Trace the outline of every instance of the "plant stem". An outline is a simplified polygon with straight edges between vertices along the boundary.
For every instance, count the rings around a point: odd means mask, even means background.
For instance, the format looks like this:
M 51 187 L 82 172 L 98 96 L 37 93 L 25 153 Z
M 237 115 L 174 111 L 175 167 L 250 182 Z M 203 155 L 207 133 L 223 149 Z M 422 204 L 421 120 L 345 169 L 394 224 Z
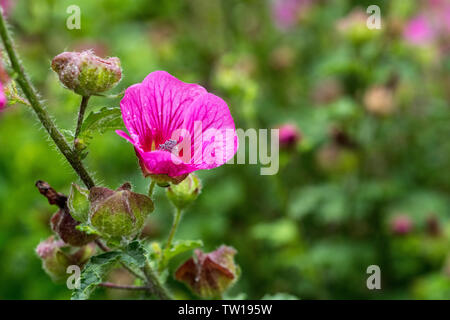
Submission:
M 100 283 L 99 286 L 107 288 L 115 289 L 128 290 L 148 290 L 148 287 L 144 286 L 123 285 L 121 285 L 109 282 L 103 282 L 105 283 Z
M 173 239 L 179 224 L 181 218 L 182 210 L 181 210 L 177 208 L 176 209 L 175 215 L 173 223 L 169 236 L 166 246 L 166 249 L 170 249 L 172 242 Z
M 64 137 L 53 122 L 46 110 L 39 99 L 37 93 L 23 67 L 14 48 L 14 43 L 6 25 L 2 9 L 0 16 L 0 34 L 6 51 L 8 55 L 13 69 L 18 75 L 16 79 L 35 113 L 42 124 L 60 151 L 65 157 L 89 190 L 95 183 L 83 165 L 78 155 L 72 151 Z
M 82 96 L 82 99 L 80 105 L 77 123 L 76 129 L 74 137 L 74 144 L 76 139 L 80 133 L 83 122 L 84 116 L 88 103 L 90 96 Z
M 151 196 L 153 195 L 155 184 L 156 186 L 156 182 L 153 180 L 152 180 L 149 187 L 148 195 L 151 199 Z
M 144 267 L 143 266 L 143 271 L 146 277 L 148 282 L 150 285 L 150 291 L 160 299 L 163 300 L 173 300 L 173 298 L 169 292 L 160 282 L 158 277 L 153 270 L 150 265 L 148 261 L 146 261 L 146 263 Z

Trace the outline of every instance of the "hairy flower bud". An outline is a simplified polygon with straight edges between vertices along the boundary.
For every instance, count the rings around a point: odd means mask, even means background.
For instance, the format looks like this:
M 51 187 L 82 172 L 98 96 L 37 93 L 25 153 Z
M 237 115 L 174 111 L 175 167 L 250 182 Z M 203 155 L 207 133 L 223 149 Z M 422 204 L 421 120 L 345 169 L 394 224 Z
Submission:
M 111 238 L 132 237 L 142 230 L 146 217 L 154 208 L 152 200 L 148 196 L 132 192 L 130 183 L 126 183 L 115 191 L 104 187 L 94 187 L 90 189 L 89 199 L 90 203 L 90 223 L 95 228 L 103 235 Z
M 60 281 L 64 280 L 68 277 L 67 268 L 71 265 L 77 265 L 81 268 L 95 252 L 95 245 L 87 245 L 77 249 L 71 248 L 66 245 L 64 241 L 55 239 L 53 235 L 46 240 L 43 241 L 37 246 L 36 251 L 37 255 L 41 258 L 43 267 L 47 274 L 55 281 Z
M 199 250 L 195 250 L 194 254 L 194 258 L 191 258 L 179 267 L 175 274 L 176 279 L 187 284 L 193 292 L 203 298 L 211 298 L 220 297 L 238 278 L 240 271 L 239 267 L 234 263 L 234 257 L 237 252 L 234 248 L 223 245 L 216 250 L 210 253 L 206 254 Z
M 64 242 L 73 246 L 82 246 L 87 244 L 95 240 L 99 236 L 86 233 L 77 229 L 77 227 L 80 223 L 73 218 L 69 212 L 69 208 L 65 207 L 55 213 L 51 219 L 51 224 L 52 230 L 56 232 Z
M 199 178 L 194 174 L 190 173 L 187 178 L 180 183 L 175 185 L 172 184 L 167 190 L 167 195 L 169 199 L 174 205 L 177 208 L 181 210 L 186 208 L 190 204 L 197 198 L 201 191 L 201 182 Z
M 52 68 L 58 75 L 60 80 L 66 87 L 83 96 L 88 96 L 106 91 L 114 87 L 121 79 L 122 75 L 120 61 L 117 57 L 113 57 L 106 59 L 102 59 L 89 50 L 80 52 L 64 52 L 56 56 L 52 61 Z

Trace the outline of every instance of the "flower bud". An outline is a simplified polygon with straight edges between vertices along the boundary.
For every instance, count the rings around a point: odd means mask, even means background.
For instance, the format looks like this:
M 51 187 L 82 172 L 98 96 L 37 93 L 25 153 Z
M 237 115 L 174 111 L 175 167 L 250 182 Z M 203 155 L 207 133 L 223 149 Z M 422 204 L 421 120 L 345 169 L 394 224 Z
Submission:
M 199 250 L 195 250 L 194 254 L 194 258 L 191 258 L 179 267 L 175 274 L 176 279 L 187 284 L 193 292 L 203 298 L 211 298 L 220 297 L 238 278 L 240 271 L 239 267 L 234 263 L 234 257 L 237 252 L 234 248 L 223 245 L 216 250 L 210 253 L 206 254 Z
M 77 265 L 81 268 L 95 252 L 95 245 L 90 245 L 84 246 L 74 251 L 70 248 L 61 240 L 55 240 L 53 235 L 46 240 L 41 242 L 36 248 L 36 252 L 41 259 L 43 267 L 47 274 L 55 281 L 60 281 L 64 280 L 68 277 L 67 268 L 71 265 Z
M 82 246 L 94 241 L 98 236 L 86 233 L 77 229 L 77 227 L 80 223 L 73 218 L 69 212 L 69 208 L 65 207 L 55 213 L 51 219 L 51 226 L 53 231 L 57 233 L 64 242 L 73 246 Z
M 368 16 L 361 8 L 357 8 L 352 11 L 346 16 L 337 21 L 336 29 L 345 37 L 350 40 L 355 44 L 362 43 L 369 40 L 379 34 L 374 31 L 368 28 L 366 23 Z
M 192 173 L 187 176 L 187 178 L 180 183 L 175 185 L 172 184 L 167 190 L 167 196 L 174 206 L 180 210 L 184 209 L 190 204 L 196 200 L 201 191 L 201 182 L 199 178 L 194 174 Z
M 284 124 L 279 127 L 279 137 L 280 147 L 286 149 L 288 149 L 294 147 L 298 143 L 301 138 L 301 135 L 296 125 L 292 124 Z
M 88 96 L 106 91 L 114 87 L 121 79 L 122 75 L 120 61 L 117 57 L 113 57 L 106 59 L 102 59 L 89 50 L 80 52 L 64 52 L 56 56 L 52 61 L 52 68 L 58 75 L 60 80 L 67 88 L 72 90 L 76 93 L 83 96 Z
M 111 238 L 132 237 L 142 230 L 146 217 L 154 208 L 152 200 L 148 196 L 132 192 L 130 183 L 126 183 L 115 191 L 104 187 L 94 187 L 90 189 L 89 199 L 90 203 L 90 223 L 95 228 L 103 235 Z

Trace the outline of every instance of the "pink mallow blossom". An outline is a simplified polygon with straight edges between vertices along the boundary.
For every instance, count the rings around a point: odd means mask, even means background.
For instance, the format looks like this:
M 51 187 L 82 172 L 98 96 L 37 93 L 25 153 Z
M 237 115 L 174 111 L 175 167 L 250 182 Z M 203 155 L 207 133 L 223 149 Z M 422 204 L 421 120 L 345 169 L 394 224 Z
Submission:
M 6 96 L 4 92 L 3 84 L 0 81 L 0 110 L 2 110 L 6 105 L 7 101 Z
M 181 81 L 164 71 L 156 71 L 149 74 L 141 83 L 130 86 L 126 91 L 120 105 L 124 122 L 129 134 L 119 130 L 115 132 L 133 144 L 144 176 L 150 176 L 157 181 L 179 183 L 191 172 L 202 169 L 211 169 L 222 165 L 232 158 L 237 151 L 238 143 L 234 122 L 227 105 L 222 99 L 208 92 L 201 85 L 185 83 Z

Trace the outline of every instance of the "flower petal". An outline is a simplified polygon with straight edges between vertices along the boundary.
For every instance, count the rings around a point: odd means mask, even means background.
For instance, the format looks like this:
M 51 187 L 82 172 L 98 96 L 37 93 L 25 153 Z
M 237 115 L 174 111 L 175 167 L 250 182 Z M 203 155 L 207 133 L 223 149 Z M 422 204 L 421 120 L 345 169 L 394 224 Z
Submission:
M 232 158 L 237 151 L 238 143 L 234 122 L 227 104 L 221 98 L 210 93 L 206 93 L 194 101 L 191 106 L 186 112 L 182 128 L 189 132 L 191 140 L 191 164 L 195 165 L 197 169 L 210 169 L 222 165 Z
M 153 147 L 163 143 L 170 138 L 172 131 L 180 127 L 183 121 L 185 109 L 187 110 L 196 97 L 207 92 L 204 88 L 196 84 L 185 83 L 172 76 L 168 73 L 163 71 L 156 71 L 149 74 L 142 83 L 130 87 L 126 90 L 125 95 L 120 104 L 126 126 L 133 139 L 133 134 L 139 137 L 139 142 L 144 151 L 151 151 Z
M 135 147 L 135 149 L 138 157 L 142 166 L 144 166 L 143 171 L 145 170 L 150 174 L 166 174 L 171 177 L 175 177 L 190 173 L 196 170 L 194 166 L 190 164 L 183 163 L 182 160 L 172 153 L 165 151 L 160 151 L 144 152 Z

